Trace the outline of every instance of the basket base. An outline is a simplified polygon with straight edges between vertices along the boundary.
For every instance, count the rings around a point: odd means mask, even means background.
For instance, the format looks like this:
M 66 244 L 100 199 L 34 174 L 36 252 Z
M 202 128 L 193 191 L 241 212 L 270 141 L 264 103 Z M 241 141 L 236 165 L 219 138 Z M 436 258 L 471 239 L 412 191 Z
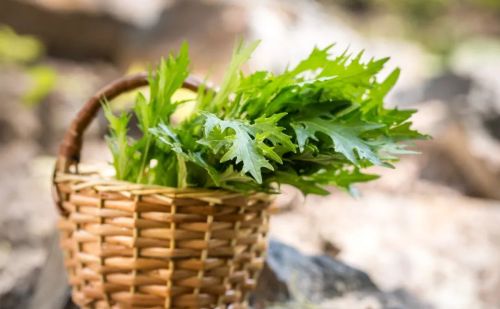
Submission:
M 247 308 L 246 299 L 249 292 L 255 288 L 258 277 L 264 264 L 267 241 L 269 196 L 265 195 L 242 196 L 234 193 L 211 191 L 196 191 L 182 192 L 169 188 L 151 188 L 135 185 L 125 186 L 121 183 L 90 181 L 83 177 L 72 175 L 57 182 L 63 206 L 69 215 L 60 219 L 59 225 L 61 248 L 63 249 L 69 281 L 73 289 L 72 298 L 81 308 L 132 308 L 141 309 L 174 308 L 178 309 L 227 308 Z

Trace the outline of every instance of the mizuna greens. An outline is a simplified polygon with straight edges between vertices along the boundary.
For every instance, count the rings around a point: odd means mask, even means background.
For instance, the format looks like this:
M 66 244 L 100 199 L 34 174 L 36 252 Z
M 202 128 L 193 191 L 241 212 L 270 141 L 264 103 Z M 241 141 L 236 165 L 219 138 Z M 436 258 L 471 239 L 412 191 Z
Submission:
M 110 126 L 110 133 L 107 139 L 118 179 L 132 182 L 184 188 L 191 187 L 221 188 L 245 192 L 261 191 L 273 192 L 278 184 L 291 184 L 307 194 L 328 194 L 326 186 L 332 185 L 348 189 L 355 183 L 376 179 L 377 175 L 362 173 L 363 169 L 373 165 L 391 167 L 399 154 L 414 153 L 406 149 L 403 142 L 426 137 L 411 128 L 410 116 L 416 111 L 384 108 L 384 98 L 397 81 L 400 72 L 397 68 L 383 80 L 376 78 L 389 58 L 364 61 L 362 52 L 354 55 L 345 52 L 337 56 L 332 56 L 330 47 L 315 50 L 295 67 L 278 74 L 260 71 L 247 75 L 241 71 L 241 66 L 248 60 L 259 42 L 245 45 L 241 44 L 236 47 L 220 88 L 215 91 L 203 86 L 199 89 L 193 111 L 179 123 L 172 122 L 172 114 L 187 101 L 174 100 L 173 95 L 182 85 L 189 73 L 188 45 L 184 43 L 176 56 L 172 55 L 162 61 L 150 75 L 149 97 L 140 93 L 135 101 L 134 112 L 143 135 L 138 139 L 131 138 L 127 133 L 130 117 L 124 113 L 116 117 L 105 103 L 105 114 Z

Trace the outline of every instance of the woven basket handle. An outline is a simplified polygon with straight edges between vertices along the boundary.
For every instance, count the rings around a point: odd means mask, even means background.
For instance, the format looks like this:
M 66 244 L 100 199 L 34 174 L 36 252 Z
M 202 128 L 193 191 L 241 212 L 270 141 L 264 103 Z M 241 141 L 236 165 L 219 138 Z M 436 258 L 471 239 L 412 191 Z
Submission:
M 116 80 L 101 89 L 93 96 L 89 99 L 78 113 L 65 134 L 62 144 L 60 145 L 58 158 L 56 166 L 56 171 L 61 172 L 67 172 L 71 166 L 79 163 L 83 139 L 83 134 L 90 123 L 96 116 L 104 100 L 110 101 L 121 94 L 134 89 L 144 86 L 148 84 L 148 76 L 145 72 L 133 75 L 124 77 Z M 191 76 L 184 81 L 183 87 L 197 92 L 200 82 Z

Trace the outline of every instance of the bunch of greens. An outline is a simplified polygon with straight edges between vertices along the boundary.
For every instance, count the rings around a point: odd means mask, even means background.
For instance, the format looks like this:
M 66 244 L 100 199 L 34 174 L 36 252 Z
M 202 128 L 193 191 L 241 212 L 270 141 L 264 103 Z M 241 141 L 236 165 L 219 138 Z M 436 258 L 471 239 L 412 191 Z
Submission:
M 258 42 L 245 46 L 241 44 L 234 50 L 233 57 L 217 92 L 201 85 L 192 112 L 180 122 L 172 121 L 172 114 L 187 101 L 174 99 L 173 95 L 182 85 L 189 73 L 188 46 L 184 43 L 177 56 L 171 55 L 160 63 L 156 70 L 150 74 L 150 96 L 139 94 L 135 103 L 134 112 L 143 135 L 140 139 L 132 139 L 127 133 L 130 117 L 125 114 L 115 116 L 107 104 L 104 111 L 110 124 L 109 146 L 112 152 L 117 178 L 133 182 L 175 187 L 196 187 L 219 188 L 245 192 L 262 191 L 271 192 L 276 184 L 291 184 L 307 194 L 328 194 L 326 186 L 333 185 L 350 190 L 352 183 L 374 180 L 378 176 L 364 173 L 360 170 L 373 165 L 391 167 L 399 154 L 411 153 L 401 142 L 426 137 L 410 128 L 413 110 L 386 109 L 383 105 L 384 98 L 399 77 L 399 68 L 380 81 L 376 77 L 388 59 L 362 61 L 362 53 L 353 56 L 346 52 L 336 57 L 331 57 L 330 48 L 316 49 L 295 67 L 280 74 L 262 71 L 247 75 L 240 70 L 257 46 Z

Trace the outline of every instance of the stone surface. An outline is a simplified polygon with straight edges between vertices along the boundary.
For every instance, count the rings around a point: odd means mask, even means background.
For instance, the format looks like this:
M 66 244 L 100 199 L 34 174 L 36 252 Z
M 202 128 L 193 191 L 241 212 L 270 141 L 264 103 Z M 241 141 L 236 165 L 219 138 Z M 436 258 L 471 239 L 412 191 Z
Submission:
M 34 292 L 36 287 L 36 281 L 42 265 L 45 259 L 45 252 L 39 248 L 30 248 L 25 247 L 21 248 L 11 248 L 7 253 L 5 248 L 2 248 L 2 254 L 8 254 L 8 258 L 4 261 L 10 265 L 2 267 L 0 271 L 0 276 L 2 279 L 0 282 L 0 303 L 3 308 L 17 308 L 21 309 L 25 308 L 29 308 L 30 299 Z
M 11 143 L 7 146 L 3 146 L 0 155 L 0 184 L 1 182 L 0 199 L 2 203 L 2 209 L 0 217 L 0 308 L 28 308 L 30 299 L 34 292 L 37 278 L 46 258 L 47 254 L 45 243 L 54 228 L 55 213 L 49 194 L 49 188 L 47 180 L 50 176 L 36 167 L 27 164 L 34 156 L 37 148 L 21 143 Z
M 36 139 L 37 134 L 40 130 L 40 123 L 32 109 L 26 107 L 22 102 L 21 98 L 23 93 L 28 87 L 28 77 L 26 73 L 21 71 L 18 66 L 2 66 L 0 73 L 0 98 L 1 102 L 0 107 L 0 145 L 4 146 L 9 143 L 18 140 L 23 140 L 30 141 Z
M 450 56 L 447 71 L 434 73 L 432 77 L 417 81 L 396 95 L 397 99 L 404 102 L 413 101 L 412 107 L 418 107 L 421 111 L 428 110 L 433 112 L 424 115 L 434 121 L 424 131 L 433 135 L 434 140 L 425 144 L 426 163 L 422 168 L 424 178 L 451 186 L 468 195 L 493 199 L 500 199 L 500 158 L 498 154 L 500 150 L 500 80 L 498 73 L 500 69 L 500 44 L 496 39 L 474 38 L 460 43 Z M 420 111 L 415 120 L 425 121 Z
M 384 176 L 379 184 L 361 188 L 363 196 L 357 200 L 339 192 L 334 192 L 332 196 L 324 198 L 311 197 L 306 200 L 305 205 L 273 217 L 270 224 L 272 236 L 309 254 L 321 254 L 323 240 L 328 240 L 340 249 L 338 260 L 368 273 L 378 287 L 386 292 L 404 289 L 422 301 L 438 308 L 495 308 L 499 306 L 500 268 L 498 261 L 500 257 L 500 203 L 469 198 L 447 189 L 429 189 L 429 185 L 419 183 L 409 186 L 415 193 L 404 192 L 404 183 L 400 181 L 402 192 L 398 192 L 398 185 L 391 189 L 390 185 L 384 186 Z M 391 171 L 392 177 L 398 179 L 398 172 Z M 409 175 L 401 168 L 401 176 Z
M 55 154 L 62 139 L 64 134 L 77 113 L 87 100 L 101 88 L 119 76 L 118 70 L 109 64 L 100 62 L 95 62 L 84 65 L 73 61 L 63 60 L 50 60 L 45 63 L 54 69 L 57 77 L 54 89 L 46 99 L 42 101 L 34 108 L 43 133 L 37 135 L 37 141 L 46 153 Z M 103 115 L 99 113 L 96 119 L 90 124 L 85 133 L 85 137 L 86 141 L 91 141 L 95 139 L 102 139 L 106 131 Z M 133 98 L 124 94 L 117 100 L 125 100 L 125 104 L 132 102 Z
M 242 6 L 230 1 L 200 1 L 196 0 L 168 1 L 155 0 L 151 1 L 79 1 L 31 1 L 5 0 L 0 3 L 0 23 L 8 25 L 18 33 L 35 35 L 43 41 L 50 56 L 76 60 L 103 60 L 126 66 L 132 63 L 153 63 L 173 50 L 177 50 L 183 41 L 189 41 L 191 59 L 197 72 L 211 72 L 211 78 L 221 77 L 221 63 L 225 64 L 230 56 L 235 40 L 246 32 L 247 16 Z
M 95 58 L 111 60 L 115 59 L 126 38 L 127 34 L 133 27 L 129 24 L 102 14 L 94 15 L 81 12 L 59 12 L 24 1 L 6 0 L 0 2 L 0 23 L 12 26 L 18 33 L 35 35 L 43 40 L 49 53 L 57 56 L 75 59 L 84 59 Z
M 55 72 L 55 85 L 48 95 L 38 102 L 34 102 L 32 106 L 23 102 L 22 96 L 30 87 L 30 66 L 14 65 L 2 66 L 0 73 L 0 124 L 0 145 L 5 147 L 2 152 L 7 154 L 10 150 L 9 144 L 17 142 L 18 146 L 25 142 L 24 147 L 36 149 L 36 153 L 31 155 L 46 154 L 55 155 L 60 141 L 78 111 L 83 105 L 95 92 L 118 76 L 117 69 L 108 64 L 97 62 L 86 64 L 65 60 L 46 59 L 38 65 L 49 67 Z M 89 127 L 86 132 L 86 139 L 90 141 L 94 138 L 101 139 L 106 130 L 102 113 L 97 118 Z M 131 102 L 132 97 L 124 95 L 119 98 L 125 104 Z
M 268 281 L 269 272 L 274 275 L 278 282 L 285 283 L 288 293 L 283 293 L 275 292 L 273 297 L 285 299 L 289 296 L 292 298 L 305 298 L 316 302 L 323 299 L 337 297 L 352 291 L 365 291 L 372 292 L 377 290 L 376 286 L 372 283 L 367 274 L 346 265 L 327 256 L 322 255 L 314 256 L 305 256 L 295 249 L 275 240 L 270 240 L 267 262 L 268 266 L 259 283 L 265 285 Z M 270 290 L 276 291 L 274 288 Z
M 45 309 L 70 309 L 72 305 L 77 309 L 76 305 L 72 304 L 70 297 L 71 290 L 67 282 L 67 276 L 64 267 L 63 254 L 59 247 L 59 238 L 57 233 L 55 230 L 48 240 L 45 249 L 47 253 L 47 256 L 36 279 L 32 296 L 29 298 L 30 308 Z
M 308 305 L 324 308 L 333 308 L 327 306 L 335 304 L 335 308 L 367 308 L 371 306 L 375 308 L 425 308 L 425 306 L 408 293 L 402 290 L 390 293 L 384 293 L 375 285 L 367 274 L 327 255 L 304 255 L 294 248 L 275 240 L 271 240 L 268 253 L 266 265 L 258 282 L 257 288 L 251 298 L 251 302 L 255 308 L 266 308 L 272 306 L 288 308 Z

